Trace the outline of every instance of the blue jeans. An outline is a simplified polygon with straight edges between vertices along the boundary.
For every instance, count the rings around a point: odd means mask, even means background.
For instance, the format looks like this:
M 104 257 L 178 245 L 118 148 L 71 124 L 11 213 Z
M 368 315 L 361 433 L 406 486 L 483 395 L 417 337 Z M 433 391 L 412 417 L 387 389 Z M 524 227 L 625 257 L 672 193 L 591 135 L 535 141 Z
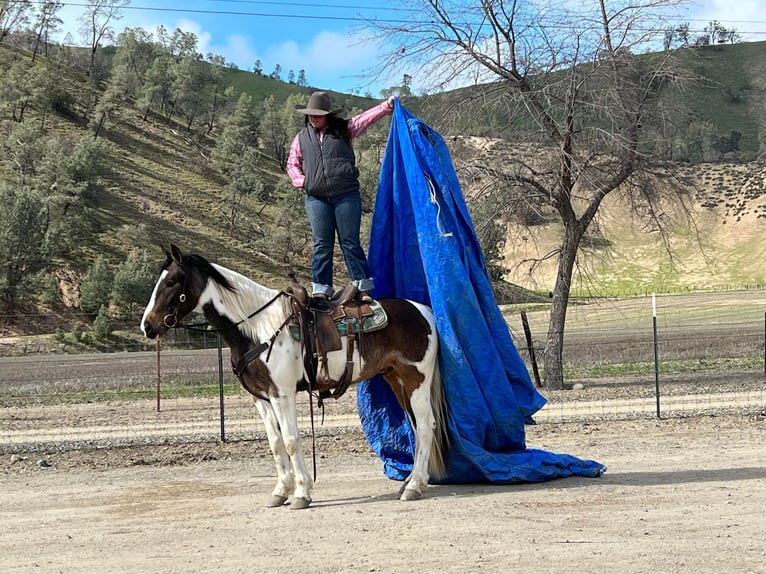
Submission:
M 333 254 L 336 231 L 348 272 L 355 286 L 361 291 L 368 291 L 372 289 L 373 283 L 369 270 L 366 256 L 360 242 L 361 206 L 361 197 L 359 192 L 352 192 L 340 196 L 325 198 L 320 198 L 309 195 L 305 196 L 305 207 L 312 230 L 314 249 L 312 260 L 312 293 L 333 295 Z

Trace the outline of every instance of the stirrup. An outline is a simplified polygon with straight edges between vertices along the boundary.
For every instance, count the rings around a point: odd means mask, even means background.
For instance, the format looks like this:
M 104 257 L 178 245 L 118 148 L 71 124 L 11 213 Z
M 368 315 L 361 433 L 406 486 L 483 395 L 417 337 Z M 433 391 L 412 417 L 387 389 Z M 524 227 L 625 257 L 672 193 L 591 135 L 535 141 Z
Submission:
M 367 304 L 372 303 L 373 300 L 368 291 L 361 291 L 357 296 L 357 300 L 361 303 Z

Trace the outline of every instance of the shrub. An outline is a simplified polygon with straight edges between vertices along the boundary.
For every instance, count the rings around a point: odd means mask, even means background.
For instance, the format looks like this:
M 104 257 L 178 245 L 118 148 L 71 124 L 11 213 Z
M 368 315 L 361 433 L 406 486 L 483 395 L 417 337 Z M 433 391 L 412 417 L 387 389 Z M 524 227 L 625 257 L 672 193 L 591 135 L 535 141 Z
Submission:
M 93 326 L 92 333 L 95 340 L 98 341 L 104 342 L 108 341 L 112 331 L 112 324 L 106 308 L 103 304 L 99 310 L 98 314 L 94 321 Z

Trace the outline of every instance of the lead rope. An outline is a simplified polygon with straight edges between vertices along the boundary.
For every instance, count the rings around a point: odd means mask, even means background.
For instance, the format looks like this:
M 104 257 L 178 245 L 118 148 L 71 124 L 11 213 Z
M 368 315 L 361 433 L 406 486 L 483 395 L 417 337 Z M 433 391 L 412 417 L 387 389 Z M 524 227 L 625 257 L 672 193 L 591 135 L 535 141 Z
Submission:
M 316 452 L 315 429 L 314 418 L 313 395 L 311 391 L 311 384 L 309 381 L 309 394 L 310 416 L 311 433 L 312 443 L 312 456 L 313 476 L 313 480 L 315 484 L 317 480 L 317 463 Z
M 298 319 L 300 336 L 303 348 L 304 362 L 304 371 L 307 385 L 307 389 L 309 401 L 310 419 L 312 446 L 312 457 L 313 479 L 315 483 L 317 479 L 317 462 L 316 453 L 315 422 L 313 398 L 313 386 L 312 379 L 314 378 L 308 371 L 308 366 L 306 363 L 306 358 L 311 351 L 309 347 L 309 330 L 305 325 L 304 316 L 299 302 L 294 297 L 292 302 L 293 312 Z

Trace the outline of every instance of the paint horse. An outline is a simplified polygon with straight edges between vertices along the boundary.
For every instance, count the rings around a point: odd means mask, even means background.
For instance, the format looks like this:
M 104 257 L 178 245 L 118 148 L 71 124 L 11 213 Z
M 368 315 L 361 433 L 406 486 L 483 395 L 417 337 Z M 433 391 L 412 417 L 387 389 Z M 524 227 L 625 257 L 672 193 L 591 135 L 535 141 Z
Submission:
M 171 328 L 184 327 L 182 320 L 193 311 L 201 312 L 212 329 L 218 332 L 230 349 L 232 366 L 244 388 L 251 393 L 264 424 L 277 469 L 277 481 L 267 505 L 275 507 L 288 503 L 292 509 L 307 508 L 312 500 L 313 480 L 304 461 L 297 420 L 296 397 L 298 390 L 307 388 L 308 381 L 317 379 L 308 372 L 306 336 L 295 336 L 287 326 L 300 321 L 302 305 L 289 289 L 282 291 L 263 286 L 244 276 L 195 254 L 184 254 L 175 246 L 171 246 L 161 272 L 141 321 L 141 329 L 147 338 L 160 338 Z M 443 477 L 448 446 L 441 380 L 438 364 L 438 338 L 432 309 L 413 301 L 392 298 L 378 300 L 389 320 L 384 328 L 363 334 L 350 354 L 347 337 L 343 337 L 341 349 L 327 353 L 325 370 L 331 380 L 337 381 L 350 371 L 350 385 L 380 374 L 387 381 L 412 424 L 416 437 L 413 469 L 400 490 L 401 501 L 419 499 L 430 478 Z

